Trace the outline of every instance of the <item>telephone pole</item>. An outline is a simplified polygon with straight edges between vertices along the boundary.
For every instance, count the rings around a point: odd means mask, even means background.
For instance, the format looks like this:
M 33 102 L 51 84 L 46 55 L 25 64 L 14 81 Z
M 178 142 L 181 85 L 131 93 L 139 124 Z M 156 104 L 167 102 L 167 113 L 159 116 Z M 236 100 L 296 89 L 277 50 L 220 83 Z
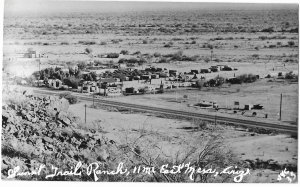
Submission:
M 85 105 L 85 124 L 86 122 L 86 109 L 87 105 L 85 103 L 84 107 Z
M 95 94 L 93 92 L 93 107 L 95 107 L 94 102 L 94 98 Z
M 281 92 L 280 99 L 280 111 L 279 116 L 280 114 L 279 120 L 281 120 L 282 114 L 282 94 Z
M 216 112 L 215 110 L 215 128 L 217 124 L 217 119 Z
M 40 58 L 38 58 L 37 61 L 38 61 L 39 69 L 39 73 L 38 84 L 38 88 L 40 84 L 39 83 L 41 77 L 40 64 Z

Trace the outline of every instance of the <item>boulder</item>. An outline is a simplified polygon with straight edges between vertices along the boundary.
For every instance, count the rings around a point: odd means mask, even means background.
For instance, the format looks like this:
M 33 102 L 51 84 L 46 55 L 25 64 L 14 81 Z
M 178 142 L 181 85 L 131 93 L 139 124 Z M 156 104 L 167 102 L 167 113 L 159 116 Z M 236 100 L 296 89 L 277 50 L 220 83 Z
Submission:
M 43 140 L 46 142 L 53 143 L 55 141 L 51 138 L 47 137 L 43 137 Z
M 69 103 L 66 99 L 62 98 L 60 99 L 56 97 L 51 96 L 50 98 L 50 102 L 48 106 L 47 107 L 49 110 L 54 111 L 59 111 L 57 112 L 63 111 L 67 112 L 69 107 Z
M 68 117 L 67 113 L 63 111 L 59 112 L 59 113 L 57 117 L 59 120 L 63 122 L 63 124 L 68 126 L 71 125 L 71 122 L 69 118 Z
M 109 156 L 109 152 L 105 149 L 107 148 L 103 147 L 98 146 L 96 147 L 95 148 L 95 153 L 98 155 L 97 160 L 98 161 L 106 161 L 108 160 L 110 155 Z

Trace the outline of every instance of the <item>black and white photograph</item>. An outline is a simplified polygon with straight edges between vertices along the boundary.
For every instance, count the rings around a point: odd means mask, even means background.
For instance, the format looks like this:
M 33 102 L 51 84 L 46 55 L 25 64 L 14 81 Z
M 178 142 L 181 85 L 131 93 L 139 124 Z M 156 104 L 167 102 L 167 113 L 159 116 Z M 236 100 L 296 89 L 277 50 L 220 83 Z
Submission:
M 299 2 L 250 2 L 150 1 L 47 0 L 3 0 L 3 22 L 1 98 L 2 102 L 1 155 L 1 181 L 8 182 L 43 181 L 40 186 L 52 181 L 73 181 L 88 184 L 97 182 L 154 183 L 298 183 L 298 112 L 299 34 Z

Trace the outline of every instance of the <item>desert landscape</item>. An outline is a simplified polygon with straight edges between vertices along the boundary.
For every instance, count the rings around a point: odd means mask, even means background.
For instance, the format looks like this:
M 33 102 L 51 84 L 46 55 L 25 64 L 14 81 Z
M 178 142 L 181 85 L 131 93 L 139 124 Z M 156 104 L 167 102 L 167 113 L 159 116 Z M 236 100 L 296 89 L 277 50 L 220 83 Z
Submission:
M 61 3 L 61 8 L 55 11 L 25 11 L 15 12 L 13 4 L 5 3 L 3 54 L 2 127 L 2 179 L 9 177 L 9 170 L 19 165 L 23 171 L 32 172 L 40 164 L 50 165 L 55 164 L 67 168 L 81 161 L 83 170 L 92 162 L 102 163 L 101 169 L 117 168 L 118 162 L 124 162 L 126 167 L 131 169 L 139 165 L 146 167 L 158 167 L 164 164 L 173 165 L 190 162 L 196 167 L 212 167 L 220 169 L 229 166 L 237 166 L 240 170 L 250 168 L 250 174 L 244 177 L 242 182 L 253 183 L 290 182 L 286 178 L 278 181 L 278 176 L 284 168 L 297 174 L 298 152 L 298 76 L 299 50 L 298 5 L 294 4 L 273 5 L 241 4 L 159 3 L 101 2 L 75 2 L 74 7 L 82 7 L 63 11 L 69 2 Z M 230 175 L 195 174 L 192 181 L 184 171 L 173 175 L 157 172 L 152 174 L 104 175 L 97 181 L 154 182 L 235 182 Z M 67 180 L 94 181 L 95 177 L 89 175 L 78 178 L 67 176 L 56 176 L 50 179 L 44 179 L 46 172 L 41 176 L 16 176 L 15 180 Z M 175 114 L 159 113 L 158 109 L 179 111 Z M 104 8 L 119 3 L 122 8 Z

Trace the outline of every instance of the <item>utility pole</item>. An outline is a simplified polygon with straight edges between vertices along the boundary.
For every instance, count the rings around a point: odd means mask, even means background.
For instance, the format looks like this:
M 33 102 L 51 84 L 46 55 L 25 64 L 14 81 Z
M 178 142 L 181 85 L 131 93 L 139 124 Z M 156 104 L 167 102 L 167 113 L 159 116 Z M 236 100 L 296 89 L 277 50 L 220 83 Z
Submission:
M 94 102 L 94 98 L 95 94 L 93 92 L 93 107 L 95 107 Z
M 217 122 L 216 124 L 217 121 L 216 118 L 217 120 L 216 113 L 215 111 L 215 128 L 216 126 Z
M 211 61 L 212 63 L 213 53 L 213 48 L 211 51 Z
M 86 122 L 86 109 L 87 105 L 85 103 L 84 107 L 85 105 L 85 124 Z
M 37 62 L 38 60 L 39 69 L 39 73 L 38 84 L 38 88 L 39 86 L 39 81 L 41 76 L 40 65 L 40 58 L 38 58 Z
M 281 120 L 282 114 L 282 94 L 281 92 L 280 99 L 280 111 L 279 116 L 280 114 L 279 120 Z
M 101 79 L 100 77 L 99 88 L 99 95 L 101 95 Z

